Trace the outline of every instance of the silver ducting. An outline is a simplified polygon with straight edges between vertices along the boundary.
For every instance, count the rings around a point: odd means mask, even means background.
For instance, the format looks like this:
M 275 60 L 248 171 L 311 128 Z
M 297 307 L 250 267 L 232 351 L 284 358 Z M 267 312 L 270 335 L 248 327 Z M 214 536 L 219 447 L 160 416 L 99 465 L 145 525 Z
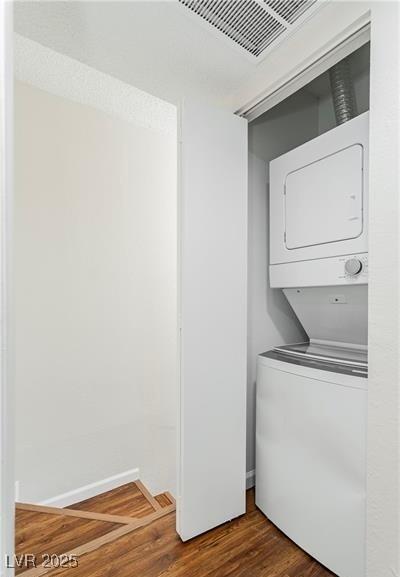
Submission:
M 329 72 L 333 101 L 337 125 L 339 125 L 344 123 L 356 116 L 356 106 L 354 96 L 354 92 L 348 59 L 344 59 L 332 67 Z

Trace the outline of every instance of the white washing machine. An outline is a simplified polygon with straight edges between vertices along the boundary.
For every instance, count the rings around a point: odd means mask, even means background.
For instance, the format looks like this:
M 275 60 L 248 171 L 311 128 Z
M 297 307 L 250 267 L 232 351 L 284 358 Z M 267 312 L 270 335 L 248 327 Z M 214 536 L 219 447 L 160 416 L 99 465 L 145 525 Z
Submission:
M 284 293 L 309 337 L 309 342 L 278 347 L 258 356 L 257 381 L 256 462 L 256 504 L 283 532 L 307 552 L 340 577 L 365 577 L 366 467 L 367 385 L 368 284 L 284 288 Z
M 279 347 L 258 357 L 257 380 L 256 477 L 256 504 L 270 520 L 303 549 L 340 577 L 365 577 L 366 458 L 367 372 L 366 350 L 356 347 L 304 343 L 296 345 Z

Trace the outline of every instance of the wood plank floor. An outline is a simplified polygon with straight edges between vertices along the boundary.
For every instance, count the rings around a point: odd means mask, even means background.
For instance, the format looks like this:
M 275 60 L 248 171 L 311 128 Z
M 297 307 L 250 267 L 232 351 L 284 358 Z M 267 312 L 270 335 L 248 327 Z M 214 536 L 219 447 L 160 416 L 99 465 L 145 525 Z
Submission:
M 78 561 L 78 567 L 52 570 L 48 575 L 52 577 L 256 577 L 334 577 L 332 573 L 324 568 L 295 545 L 264 517 L 254 504 L 254 493 L 249 490 L 247 510 L 245 515 L 186 543 L 181 542 L 175 531 L 175 514 L 171 513 L 147 526 L 139 529 L 80 557 Z M 121 514 L 126 515 L 128 509 L 133 512 L 132 506 L 123 496 L 128 488 L 109 492 L 105 504 L 104 495 L 94 498 L 97 504 L 92 500 L 90 506 L 99 512 L 115 513 L 112 503 L 114 495 Z M 157 501 L 163 506 L 170 502 L 162 495 L 157 497 Z M 48 538 L 41 529 L 39 540 Z M 30 541 L 26 539 L 24 552 L 28 552 L 26 548 Z M 46 548 L 46 544 L 41 543 L 41 549 Z M 24 532 L 28 530 L 26 522 Z M 52 539 L 56 537 L 53 530 Z
M 16 536 L 15 551 L 17 556 L 32 554 L 41 559 L 43 554 L 60 555 L 72 549 L 82 543 L 88 542 L 109 532 L 121 526 L 120 525 L 101 521 L 35 512 L 16 510 Z M 24 562 L 21 567 L 16 568 L 17 575 L 27 568 L 24 557 Z
M 162 494 L 155 497 L 159 504 L 163 507 L 169 506 L 170 502 L 168 498 L 165 494 Z

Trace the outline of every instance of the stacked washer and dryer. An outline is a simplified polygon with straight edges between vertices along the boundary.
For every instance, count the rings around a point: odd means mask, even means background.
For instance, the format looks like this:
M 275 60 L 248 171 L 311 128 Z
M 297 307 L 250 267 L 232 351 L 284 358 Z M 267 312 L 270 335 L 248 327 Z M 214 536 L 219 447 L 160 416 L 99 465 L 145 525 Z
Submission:
M 272 522 L 301 547 L 340 577 L 365 577 L 367 373 L 368 271 L 367 227 L 368 223 L 368 113 L 364 113 L 272 161 L 270 165 L 270 286 L 282 289 L 308 336 L 309 341 L 275 348 L 258 356 L 257 380 L 256 471 L 256 504 Z

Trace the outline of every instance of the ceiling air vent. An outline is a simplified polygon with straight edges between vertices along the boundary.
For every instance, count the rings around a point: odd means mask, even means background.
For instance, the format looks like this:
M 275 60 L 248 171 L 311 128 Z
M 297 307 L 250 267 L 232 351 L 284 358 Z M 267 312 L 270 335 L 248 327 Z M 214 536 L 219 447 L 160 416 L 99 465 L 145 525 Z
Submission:
M 321 2 L 317 0 L 180 0 L 178 1 L 195 15 L 201 18 L 203 22 L 218 30 L 221 34 L 243 50 L 249 55 L 257 59 L 267 53 L 269 49 L 286 36 L 306 18 Z
M 290 1 L 286 0 L 264 0 L 268 6 L 273 10 L 288 23 L 290 24 L 294 22 L 306 11 L 314 4 L 315 4 L 316 0 L 294 0 Z

